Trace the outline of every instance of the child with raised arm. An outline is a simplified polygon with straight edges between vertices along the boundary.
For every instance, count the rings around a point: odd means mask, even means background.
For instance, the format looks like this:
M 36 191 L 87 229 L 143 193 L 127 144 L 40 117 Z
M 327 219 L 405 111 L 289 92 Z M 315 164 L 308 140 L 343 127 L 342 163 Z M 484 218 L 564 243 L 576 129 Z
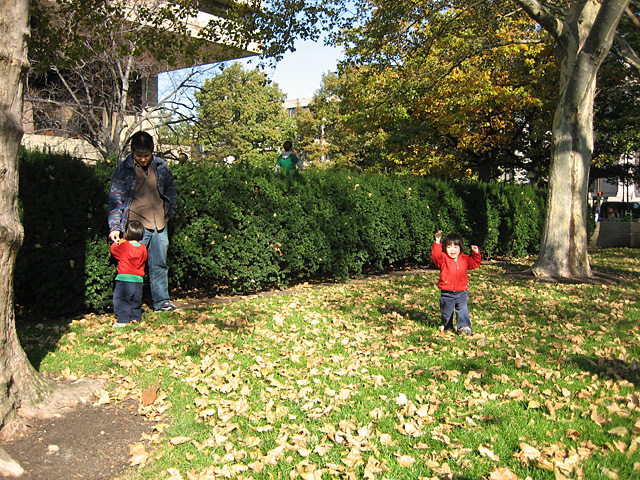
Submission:
M 481 263 L 481 254 L 479 248 L 475 245 L 471 246 L 472 255 L 468 256 L 462 253 L 464 246 L 464 242 L 460 235 L 453 233 L 447 235 L 441 243 L 442 232 L 438 231 L 435 236 L 435 240 L 432 247 L 431 256 L 433 262 L 440 270 L 440 275 L 438 287 L 441 291 L 440 303 L 441 315 L 441 323 L 439 330 L 443 332 L 449 329 L 453 330 L 453 316 L 455 311 L 457 328 L 459 333 L 470 335 L 472 331 L 468 309 L 468 280 L 467 271 L 479 267 Z
M 124 233 L 124 239 L 120 239 L 112 244 L 110 248 L 112 254 L 118 261 L 116 281 L 113 297 L 114 311 L 118 320 L 113 327 L 124 327 L 133 321 L 140 321 L 142 314 L 141 308 L 142 304 L 143 282 L 145 271 L 145 264 L 147 260 L 147 250 L 144 244 L 140 243 L 144 235 L 144 228 L 141 222 L 133 220 L 126 223 Z

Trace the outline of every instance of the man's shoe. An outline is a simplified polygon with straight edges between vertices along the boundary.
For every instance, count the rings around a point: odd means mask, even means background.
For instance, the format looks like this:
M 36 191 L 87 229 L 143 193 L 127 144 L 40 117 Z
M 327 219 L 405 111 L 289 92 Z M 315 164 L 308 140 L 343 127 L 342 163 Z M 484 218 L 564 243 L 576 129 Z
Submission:
M 170 302 L 166 300 L 160 307 L 156 308 L 154 308 L 154 312 L 168 312 L 176 310 L 179 307 L 177 307 Z
M 465 326 L 458 329 L 458 331 L 459 333 L 467 335 L 471 335 L 472 333 L 472 331 L 470 327 Z
M 115 322 L 113 325 L 114 328 L 123 328 L 128 326 L 130 324 L 128 323 Z

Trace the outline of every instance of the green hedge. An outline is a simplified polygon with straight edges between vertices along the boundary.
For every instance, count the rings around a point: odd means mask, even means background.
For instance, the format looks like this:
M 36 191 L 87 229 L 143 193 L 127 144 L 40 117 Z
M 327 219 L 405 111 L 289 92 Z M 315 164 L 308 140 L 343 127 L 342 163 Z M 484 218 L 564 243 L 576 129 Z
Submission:
M 414 177 L 392 177 L 306 170 L 303 174 L 283 175 L 267 170 L 189 164 L 172 166 L 178 192 L 178 214 L 170 226 L 170 286 L 184 290 L 250 292 L 316 276 L 341 280 L 363 273 L 367 268 L 380 270 L 409 263 L 428 264 L 435 231 L 459 232 L 468 244 L 479 244 L 485 258 L 498 255 L 521 256 L 537 252 L 544 219 L 545 192 L 525 186 L 446 181 Z M 20 198 L 26 238 L 16 266 L 16 301 L 20 306 L 42 312 L 43 316 L 69 315 L 82 309 L 99 310 L 110 308 L 115 266 L 109 254 L 106 220 L 106 200 L 113 165 L 102 163 L 93 168 L 67 156 L 23 152 L 21 160 Z
M 24 240 L 16 261 L 15 282 L 15 299 L 18 306 L 29 308 L 34 314 L 44 317 L 53 317 L 77 312 L 86 308 L 103 309 L 109 305 L 112 292 L 113 263 L 109 260 L 109 248 L 107 244 L 106 205 L 110 172 L 102 167 L 93 168 L 67 155 L 47 154 L 40 152 L 22 152 L 20 160 L 19 199 L 21 220 L 24 228 Z

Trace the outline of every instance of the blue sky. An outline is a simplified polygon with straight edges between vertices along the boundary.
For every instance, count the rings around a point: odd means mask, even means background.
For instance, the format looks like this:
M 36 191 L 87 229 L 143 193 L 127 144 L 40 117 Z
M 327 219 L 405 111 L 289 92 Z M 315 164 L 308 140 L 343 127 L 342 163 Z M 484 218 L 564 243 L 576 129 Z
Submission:
M 300 98 L 312 97 L 314 93 L 320 86 L 323 74 L 336 70 L 338 61 L 343 58 L 343 52 L 341 48 L 325 46 L 321 39 L 317 42 L 305 41 L 296 41 L 296 51 L 285 55 L 282 60 L 273 67 L 265 67 L 264 72 L 271 80 L 278 84 L 289 100 Z M 161 96 L 172 89 L 168 74 L 160 74 L 159 79 L 159 90 Z M 242 61 L 246 69 L 251 69 L 257 66 L 259 62 L 258 57 L 253 57 Z M 181 70 L 174 73 L 179 79 Z M 190 97 L 190 92 L 185 94 Z
M 343 52 L 341 48 L 325 46 L 321 40 L 317 42 L 303 41 L 296 42 L 296 52 L 286 54 L 274 69 L 266 69 L 265 73 L 275 82 L 279 85 L 280 89 L 287 94 L 288 99 L 311 97 L 320 85 L 323 74 L 336 70 L 337 62 L 343 58 Z

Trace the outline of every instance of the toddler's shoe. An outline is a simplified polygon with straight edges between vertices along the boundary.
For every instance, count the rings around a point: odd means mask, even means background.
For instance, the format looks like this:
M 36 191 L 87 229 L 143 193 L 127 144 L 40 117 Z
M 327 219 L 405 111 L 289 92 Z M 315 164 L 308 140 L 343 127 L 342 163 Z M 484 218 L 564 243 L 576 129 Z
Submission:
M 115 328 L 122 328 L 127 326 L 130 324 L 126 323 L 117 322 L 113 324 L 114 329 Z
M 472 331 L 470 327 L 465 326 L 458 329 L 458 331 L 459 333 L 467 335 L 471 335 L 472 333 Z

